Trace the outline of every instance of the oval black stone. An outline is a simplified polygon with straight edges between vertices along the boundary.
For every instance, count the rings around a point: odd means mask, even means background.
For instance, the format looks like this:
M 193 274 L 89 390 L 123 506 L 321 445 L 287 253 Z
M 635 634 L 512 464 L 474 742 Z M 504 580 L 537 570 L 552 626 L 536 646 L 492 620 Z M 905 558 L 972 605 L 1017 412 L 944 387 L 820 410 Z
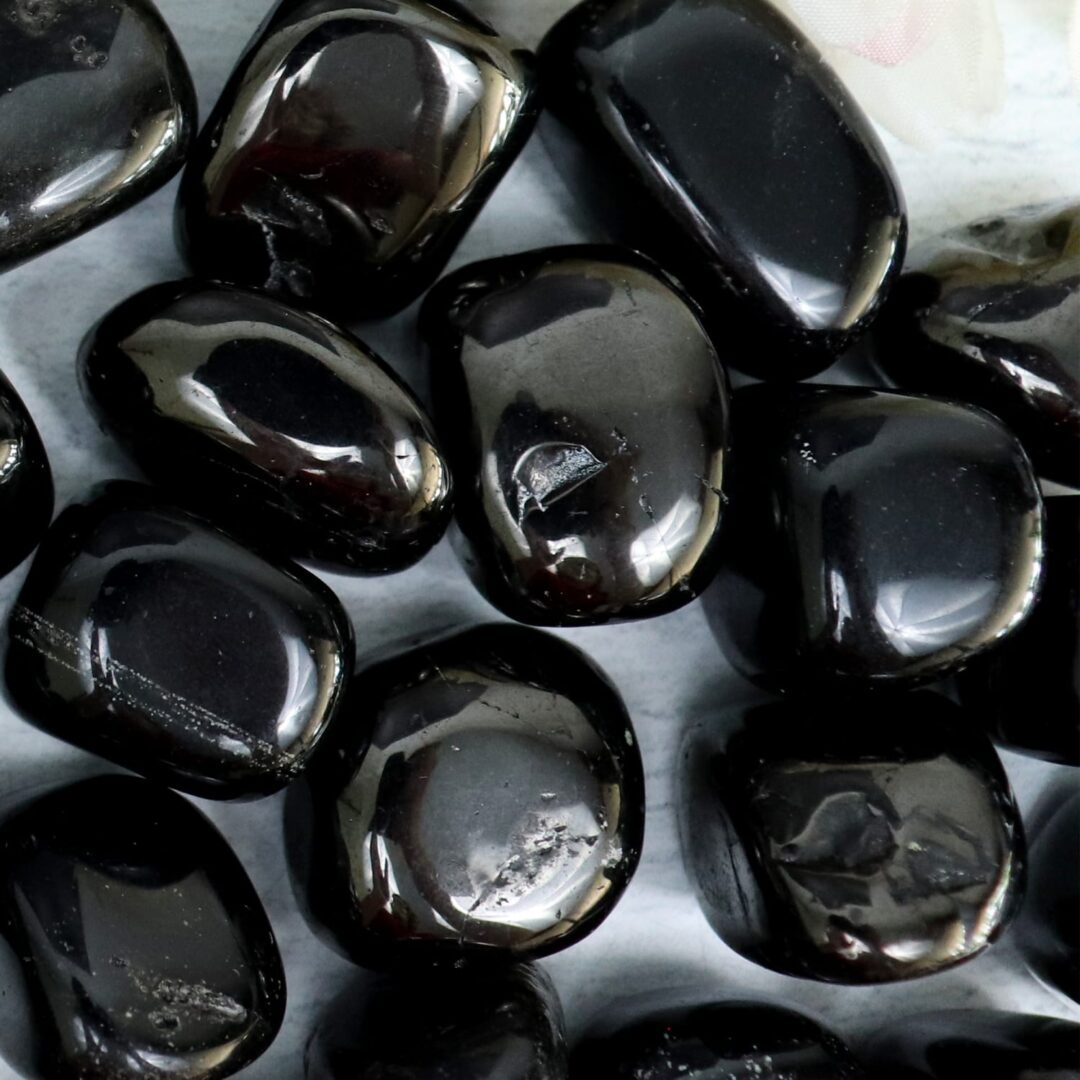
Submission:
M 180 168 L 193 137 L 196 120 L 195 91 L 185 63 L 168 28 L 151 0 L 14 0 L 0 7 L 0 174 L 0 273 L 37 255 L 118 214 L 165 184 Z
M 422 319 L 433 350 L 433 383 L 439 423 L 458 479 L 459 521 L 471 545 L 470 569 L 489 598 L 518 621 L 547 625 L 585 624 L 658 615 L 688 603 L 715 573 L 728 435 L 726 378 L 696 308 L 659 268 L 638 256 L 612 248 L 570 247 L 550 249 L 474 264 L 445 279 L 428 297 Z
M 886 154 L 861 110 L 801 32 L 770 5 L 752 0 L 586 0 L 561 20 L 539 50 L 545 99 L 585 150 L 581 191 L 593 190 L 616 235 L 669 264 L 710 310 L 718 296 L 732 296 L 734 322 L 745 322 L 747 349 L 737 350 L 731 364 L 760 377 L 800 377 L 822 369 L 870 323 L 903 261 L 906 224 L 902 198 Z
M 512 47 L 453 0 L 282 0 L 264 23 L 239 64 L 200 137 L 182 183 L 177 220 L 180 243 L 196 273 L 346 309 L 351 314 L 384 314 L 404 307 L 430 285 L 527 138 L 536 113 L 530 53 Z
M 451 480 L 425 413 L 413 396 L 371 350 L 317 316 L 245 290 L 191 282 L 156 286 L 131 298 L 107 315 L 82 344 L 79 372 L 85 395 L 97 414 L 151 476 L 244 534 L 272 537 L 293 555 L 316 559 L 347 570 L 383 572 L 401 569 L 420 559 L 443 534 L 451 509 Z
M 297 889 L 315 928 L 351 959 L 374 968 L 409 962 L 536 958 L 562 949 L 590 933 L 610 913 L 638 864 L 644 828 L 644 780 L 635 735 L 619 695 L 598 668 L 574 648 L 538 631 L 504 624 L 478 627 L 387 661 L 357 675 L 344 716 L 289 802 L 289 848 Z
M 15 703 L 28 719 L 49 733 L 169 785 L 210 798 L 258 797 L 280 789 L 301 771 L 340 704 L 353 659 L 352 631 L 337 599 L 321 582 L 300 568 L 260 556 L 202 520 L 177 509 L 139 485 L 115 483 L 88 502 L 68 507 L 57 519 L 41 547 L 11 615 L 6 678 Z
M 1026 850 L 1019 815 L 1007 779 L 989 740 L 963 710 L 938 694 L 919 691 L 905 694 L 871 693 L 849 697 L 798 698 L 745 708 L 734 731 L 703 731 L 691 740 L 682 802 L 685 854 L 706 914 L 721 939 L 747 958 L 785 974 L 847 984 L 879 983 L 935 973 L 974 957 L 996 939 L 1013 916 L 1022 894 Z
M 286 1008 L 284 974 L 272 930 L 252 885 L 225 841 L 197 810 L 176 794 L 134 777 L 105 776 L 54 791 L 17 812 L 0 826 L 0 930 L 21 968 L 33 1019 L 30 1032 L 0 1032 L 0 1048 L 15 1034 L 30 1036 L 35 1075 L 86 1080 L 156 1080 L 164 1076 L 209 1080 L 230 1076 L 259 1056 L 275 1038 Z
M 735 394 L 734 473 L 720 573 L 704 599 L 708 615 L 728 658 L 741 672 L 771 690 L 804 683 L 924 682 L 957 668 L 1014 633 L 1031 610 L 1040 581 L 1043 555 L 1042 500 L 1021 445 L 995 418 L 979 409 L 929 398 L 844 387 L 777 389 L 753 386 Z

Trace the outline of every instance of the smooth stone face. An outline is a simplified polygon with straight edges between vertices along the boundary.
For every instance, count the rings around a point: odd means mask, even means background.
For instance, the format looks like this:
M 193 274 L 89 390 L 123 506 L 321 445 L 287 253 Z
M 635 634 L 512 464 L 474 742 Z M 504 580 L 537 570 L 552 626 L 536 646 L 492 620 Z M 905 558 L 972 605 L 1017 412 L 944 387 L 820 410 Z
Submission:
M 134 777 L 107 776 L 62 788 L 20 810 L 0 827 L 0 931 L 20 966 L 32 1011 L 31 1035 L 36 1075 L 85 1080 L 158 1080 L 164 1076 L 203 1080 L 230 1076 L 262 1054 L 281 1026 L 285 1007 L 284 973 L 271 928 L 254 889 L 231 850 L 207 819 L 179 796 Z M 0 1033 L 0 1048 L 14 1031 Z
M 659 1012 L 617 1029 L 603 1037 L 587 1039 L 574 1051 L 571 1075 L 574 1080 L 710 1080 L 768 1080 L 773 1077 L 789 1080 L 861 1080 L 865 1075 L 842 1041 L 798 1013 L 758 1003 L 726 1002 Z
M 157 286 L 133 297 L 109 314 L 87 337 L 80 356 L 80 379 L 90 405 L 151 476 L 254 538 L 271 537 L 292 553 L 350 570 L 380 572 L 402 569 L 419 559 L 442 535 L 450 514 L 451 480 L 428 419 L 413 396 L 372 351 L 320 318 L 247 291 L 190 282 Z
M 997 420 L 980 410 L 927 398 L 852 388 L 829 387 L 784 391 L 755 386 L 736 394 L 732 502 L 721 573 L 705 598 L 708 615 L 729 659 L 743 673 L 771 690 L 811 683 L 923 682 L 964 664 L 1017 630 L 1029 613 L 1040 581 L 1043 550 L 1041 498 L 1028 461 L 1016 440 Z
M 4 522 L 0 537 L 0 577 L 13 570 L 35 547 L 47 528 L 52 515 L 54 495 L 51 472 L 46 452 L 33 420 L 11 383 L 0 373 L 0 520 Z
M 405 306 L 431 284 L 528 136 L 535 116 L 531 55 L 510 45 L 452 0 L 282 0 L 265 22 L 234 73 L 199 140 L 182 185 L 177 220 L 181 245 L 196 273 L 343 308 L 350 314 L 385 314 Z
M 353 644 L 348 620 L 333 594 L 313 576 L 288 563 L 268 561 L 206 523 L 163 502 L 147 488 L 117 482 L 87 502 L 71 506 L 60 515 L 42 545 L 11 615 L 6 679 L 17 706 L 29 720 L 51 734 L 171 786 L 210 798 L 256 797 L 280 789 L 301 771 L 337 709 L 352 666 Z
M 619 239 L 659 256 L 681 276 L 709 310 L 724 295 L 737 301 L 727 322 L 746 322 L 748 348 L 737 351 L 731 362 L 751 374 L 772 378 L 801 377 L 822 369 L 871 321 L 903 260 L 906 226 L 902 199 L 886 155 L 869 122 L 810 43 L 776 10 L 755 0 L 585 0 L 551 30 L 540 51 L 545 100 L 585 150 L 582 190 L 594 189 L 598 207 L 622 212 L 613 227 Z
M 636 868 L 644 835 L 644 783 L 635 735 L 617 692 L 589 659 L 559 639 L 525 628 L 501 624 L 479 627 L 400 656 L 357 675 L 344 716 L 289 806 L 289 846 L 298 892 L 316 928 L 346 955 L 369 967 L 470 959 L 527 959 L 555 952 L 583 938 L 609 914 Z
M 1040 475 L 1071 485 L 1080 485 L 1080 280 L 1080 205 L 1049 210 L 1045 207 L 978 222 L 942 237 L 917 272 L 904 275 L 880 324 L 877 355 L 886 374 L 901 386 L 980 404 L 1002 418 L 1024 443 Z
M 476 264 L 446 279 L 430 296 L 422 316 L 433 351 L 434 400 L 459 484 L 459 521 L 471 545 L 471 570 L 490 599 L 517 620 L 544 625 L 568 625 L 645 617 L 682 607 L 707 584 L 715 570 L 728 437 L 726 380 L 714 347 L 693 305 L 655 265 L 615 248 L 554 248 Z
M 195 131 L 196 103 L 191 77 L 171 33 L 150 0 L 11 0 L 0 7 L 0 240 L 0 273 L 41 253 L 123 211 L 166 183 L 182 165 Z
M 996 739 L 1009 748 L 1063 764 L 1080 765 L 1080 496 L 1055 496 L 1044 500 L 1046 519 L 1044 580 L 1028 621 L 998 648 L 992 649 L 961 674 L 959 684 L 961 698 L 980 716 Z
M 997 1080 L 1077 1080 L 1080 1076 L 1080 1025 L 1061 1019 L 989 1011 L 955 1010 L 904 1018 L 874 1039 L 866 1053 L 882 1080 L 970 1080 L 978 1076 Z
M 427 973 L 417 978 L 381 979 L 340 996 L 320 1024 L 307 1048 L 306 1080 L 500 1080 L 567 1080 L 562 1010 L 549 979 L 539 968 L 515 966 L 490 972 Z
M 1024 844 L 1018 812 L 1005 775 L 989 741 L 962 710 L 938 694 L 921 691 L 906 694 L 872 693 L 849 697 L 807 697 L 746 708 L 740 727 L 728 736 L 703 734 L 690 745 L 683 796 L 684 848 L 707 918 L 728 945 L 749 959 L 783 973 L 825 981 L 854 984 L 880 983 L 935 973 L 975 956 L 997 937 L 1014 914 L 1023 886 Z

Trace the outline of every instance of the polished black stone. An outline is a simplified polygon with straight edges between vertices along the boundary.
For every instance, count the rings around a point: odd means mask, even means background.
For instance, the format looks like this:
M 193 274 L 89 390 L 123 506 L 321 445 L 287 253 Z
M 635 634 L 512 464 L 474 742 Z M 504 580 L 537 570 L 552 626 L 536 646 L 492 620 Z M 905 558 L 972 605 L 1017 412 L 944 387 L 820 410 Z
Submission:
M 980 221 L 943 237 L 921 261 L 923 268 L 903 276 L 880 323 L 877 354 L 884 372 L 899 385 L 979 404 L 1001 417 L 1019 435 L 1040 475 L 1077 487 L 1080 481 L 1080 206 L 1049 210 L 1042 208 Z
M 872 320 L 902 262 L 907 228 L 903 204 L 889 161 L 871 125 L 814 48 L 782 14 L 759 0 L 586 0 L 552 29 L 539 51 L 545 99 L 562 122 L 574 131 L 584 151 L 579 190 L 589 191 L 620 239 L 662 257 L 710 309 L 725 295 L 736 300 L 723 324 L 730 335 L 744 322 L 746 347 L 735 351 L 730 363 L 749 373 L 771 378 L 801 377 L 824 368 Z M 559 148 L 560 165 L 566 166 L 566 149 Z
M 410 962 L 536 958 L 562 949 L 590 933 L 609 914 L 636 868 L 643 838 L 644 790 L 641 760 L 630 720 L 615 689 L 585 655 L 558 639 L 528 628 L 504 624 L 478 627 L 409 652 L 358 674 L 342 717 L 289 803 L 289 850 L 298 894 L 315 928 L 354 960 L 374 968 Z
M 508 44 L 453 0 L 281 0 L 248 47 L 199 139 L 182 183 L 177 221 L 180 243 L 196 273 L 343 308 L 351 315 L 387 313 L 405 306 L 431 284 L 528 136 L 536 113 L 531 55 Z
M 51 472 L 45 449 L 33 420 L 11 383 L 0 372 L 0 520 L 4 521 L 0 535 L 0 576 L 5 575 L 17 566 L 36 546 L 47 528 L 52 515 L 54 495 Z
M 27 718 L 49 733 L 169 785 L 210 798 L 258 797 L 280 789 L 300 772 L 340 705 L 353 657 L 352 631 L 337 599 L 321 582 L 300 568 L 256 554 L 206 522 L 174 508 L 140 485 L 116 483 L 86 502 L 70 506 L 57 519 L 41 547 L 10 617 L 6 678 L 15 703 Z
M 1015 632 L 1030 610 L 1040 581 L 1043 552 L 1041 496 L 1027 460 L 1017 441 L 997 420 L 980 410 L 932 399 L 863 389 L 834 387 L 779 389 L 752 386 L 735 395 L 734 472 L 721 572 L 706 596 L 706 611 L 731 662 L 744 674 L 772 690 L 808 683 L 910 682 L 929 679 L 956 668 Z
M 574 1080 L 737 1080 L 862 1080 L 865 1074 L 842 1041 L 807 1018 L 787 1009 L 752 1002 L 726 1002 L 681 1009 L 664 1009 L 600 1036 L 587 1039 L 573 1053 L 571 1075 Z
M 306 1080 L 567 1080 L 562 1010 L 549 979 L 539 968 L 518 965 L 486 972 L 425 973 L 415 978 L 377 979 L 349 990 L 335 1001 L 307 1046 Z
M 249 291 L 190 282 L 156 286 L 135 296 L 110 313 L 87 337 L 80 356 L 80 378 L 89 403 L 150 475 L 243 533 L 271 538 L 294 554 L 350 570 L 380 572 L 402 569 L 422 557 L 441 536 L 450 514 L 451 481 L 429 421 L 414 397 L 372 351 L 322 319 Z
M 1080 1025 L 1061 1019 L 991 1011 L 955 1010 L 930 1013 L 900 1019 L 874 1038 L 865 1052 L 879 1080 L 1080 1080 Z
M 11 951 L 5 958 L 20 968 L 32 1019 L 28 1029 L 18 1033 L 6 1024 L 0 1035 L 0 1049 L 9 1049 L 12 1037 L 29 1036 L 33 1075 L 56 1080 L 214 1080 L 233 1074 L 259 1056 L 277 1035 L 285 1010 L 284 974 L 272 930 L 252 885 L 224 840 L 199 812 L 179 796 L 135 777 L 107 776 L 85 781 L 53 792 L 14 813 L 0 828 L 0 930 Z M 2 1008 L 11 1008 L 11 996 L 5 994 Z
M 426 302 L 422 320 L 433 350 L 433 382 L 439 422 L 459 484 L 459 522 L 473 549 L 466 555 L 475 578 L 491 600 L 519 621 L 549 625 L 595 623 L 664 613 L 691 601 L 715 573 L 728 435 L 726 378 L 696 309 L 672 281 L 652 263 L 613 248 L 556 248 L 475 264 L 442 281 Z
M 195 92 L 186 65 L 172 36 L 151 0 L 6 0 L 0 11 L 0 273 L 45 251 L 123 211 L 163 185 L 180 168 L 193 137 L 196 118 Z
M 1028 621 L 1007 640 L 975 661 L 959 678 L 960 698 L 981 717 L 997 740 L 1009 748 L 1063 764 L 1080 765 L 1080 495 L 1046 497 L 1044 581 Z
M 1012 917 L 1023 891 L 1025 848 L 1019 816 L 1004 771 L 989 741 L 963 709 L 928 691 L 880 693 L 797 698 L 745 708 L 734 731 L 705 729 L 688 744 L 682 800 L 685 856 L 707 917 L 726 944 L 753 961 L 786 974 L 848 984 L 878 983 L 935 973 L 975 956 L 996 939 Z

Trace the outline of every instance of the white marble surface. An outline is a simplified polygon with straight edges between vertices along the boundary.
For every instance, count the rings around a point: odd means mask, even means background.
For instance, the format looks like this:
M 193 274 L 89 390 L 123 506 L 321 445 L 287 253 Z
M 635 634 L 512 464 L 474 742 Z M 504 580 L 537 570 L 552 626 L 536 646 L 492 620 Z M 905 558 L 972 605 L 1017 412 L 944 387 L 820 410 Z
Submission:
M 762 995 L 803 1008 L 850 1037 L 872 1029 L 880 1018 L 914 1010 L 983 1003 L 1065 1016 L 1077 1009 L 1030 978 L 1008 937 L 982 958 L 951 973 L 914 983 L 864 990 L 826 987 L 770 974 L 738 958 L 714 936 L 699 910 L 680 861 L 673 780 L 683 732 L 746 688 L 723 664 L 696 605 L 648 623 L 566 632 L 564 636 L 590 652 L 618 682 L 636 724 L 647 765 L 649 822 L 642 866 L 619 908 L 591 938 L 547 963 L 564 1000 L 571 1033 L 579 1032 L 612 996 L 691 982 L 719 996 Z M 57 251 L 0 278 L 0 362 L 39 421 L 53 463 L 61 505 L 96 481 L 132 471 L 91 421 L 76 390 L 75 350 L 86 329 L 112 305 L 150 283 L 183 274 L 170 237 L 174 184 L 133 210 Z M 1080 102 L 1069 82 L 1064 42 L 1068 0 L 1001 0 L 1010 88 L 1005 107 L 975 137 L 947 140 L 928 153 L 887 140 L 907 192 L 915 241 L 972 217 L 1024 202 L 1080 197 Z M 292 1080 L 302 1075 L 302 1045 L 319 1009 L 354 973 L 311 935 L 295 909 L 282 857 L 280 798 L 249 805 L 202 804 L 233 844 L 265 900 L 286 960 L 291 999 L 285 1028 L 272 1050 L 242 1074 L 248 1080 Z M 495 617 L 491 608 L 474 592 L 445 542 L 416 568 L 397 576 L 369 581 L 328 576 L 355 621 L 362 654 L 418 630 Z M 534 140 L 462 244 L 456 262 L 537 246 L 586 239 L 560 178 Z M 191 62 L 204 114 L 270 0 L 157 0 Z M 7 795 L 104 769 L 100 762 L 34 730 L 0 703 L 0 794 Z M 533 42 L 568 0 L 472 0 L 489 19 Z M 361 329 L 415 385 L 421 384 L 411 311 L 392 324 Z M 1007 754 L 1007 765 L 1026 809 L 1035 805 L 1048 785 L 1072 781 L 1065 771 Z M 6 611 L 26 568 L 0 582 L 0 608 Z M 17 1075 L 0 1061 L 0 1080 Z

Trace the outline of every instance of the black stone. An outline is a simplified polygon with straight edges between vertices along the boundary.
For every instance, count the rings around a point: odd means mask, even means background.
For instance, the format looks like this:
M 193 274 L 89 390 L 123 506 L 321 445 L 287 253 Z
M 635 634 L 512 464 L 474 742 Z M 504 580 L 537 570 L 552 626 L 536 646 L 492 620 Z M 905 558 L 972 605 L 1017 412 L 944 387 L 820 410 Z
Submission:
M 1062 764 L 1080 766 L 1080 495 L 1045 498 L 1045 553 L 1042 586 L 1029 618 L 1009 639 L 976 660 L 959 678 L 960 697 L 983 719 L 996 739 L 1006 747 Z
M 140 485 L 115 483 L 87 502 L 71 506 L 58 517 L 40 549 L 11 616 L 6 678 L 17 707 L 42 730 L 171 786 L 210 798 L 254 798 L 280 789 L 302 770 L 341 702 L 353 659 L 352 631 L 336 597 L 316 578 L 295 566 L 258 555 L 204 521 L 169 505 Z
M 764 1080 L 775 1077 L 785 1080 L 863 1080 L 865 1074 L 844 1044 L 835 1036 L 807 1018 L 787 1009 L 752 1002 L 727 1002 L 676 1009 L 667 1008 L 579 1044 L 572 1058 L 571 1076 L 576 1080 Z
M 347 991 L 336 1000 L 307 1046 L 306 1080 L 354 1080 L 383 1078 L 397 1080 L 567 1080 L 567 1066 L 561 1007 L 549 980 L 539 968 L 521 965 L 485 972 L 426 973 L 420 978 L 377 979 Z
M 1015 438 L 992 416 L 974 408 L 921 397 L 844 387 L 778 389 L 752 386 L 735 394 L 734 470 L 722 569 L 706 596 L 706 610 L 729 659 L 744 674 L 772 690 L 804 683 L 924 682 L 959 667 L 1016 631 L 1031 609 L 1040 580 L 1043 551 L 1041 498 L 1027 459 Z
M 11 383 L 0 372 L 0 519 L 4 524 L 0 539 L 0 576 L 5 575 L 15 568 L 37 545 L 48 526 L 52 515 L 54 495 L 51 471 L 45 449 L 32 418 Z
M 291 799 L 288 812 L 289 849 L 297 891 L 315 928 L 351 959 L 374 968 L 413 962 L 535 958 L 560 950 L 586 936 L 610 913 L 637 866 L 644 832 L 644 787 L 641 760 L 631 724 L 618 694 L 598 668 L 572 646 L 535 630 L 503 624 L 478 627 L 374 666 L 356 676 L 344 714 Z
M 45 251 L 123 211 L 162 186 L 179 170 L 193 138 L 196 119 L 195 91 L 188 70 L 171 34 L 151 0 L 11 0 L 0 7 L 0 232 L 0 273 Z
M 871 125 L 808 40 L 771 5 L 753 0 L 586 0 L 562 19 L 540 47 L 544 99 L 584 149 L 579 190 L 588 191 L 619 239 L 661 257 L 710 309 L 724 296 L 732 300 L 724 331 L 745 322 L 747 348 L 735 351 L 731 363 L 748 373 L 771 378 L 801 377 L 822 369 L 871 322 L 903 260 L 907 225 L 901 196 L 887 156 Z
M 29 1032 L 0 1031 L 0 1047 L 14 1034 L 30 1037 L 34 1073 L 55 1080 L 157 1080 L 165 1076 L 207 1080 L 230 1076 L 258 1057 L 273 1042 L 286 1009 L 284 974 L 272 930 L 256 894 L 236 857 L 206 818 L 179 796 L 135 777 L 106 776 L 58 789 L 15 813 L 0 829 L 0 930 L 20 968 L 32 1019 Z
M 453 0 L 282 0 L 268 17 L 244 55 L 200 137 L 182 183 L 177 221 L 180 244 L 196 273 L 365 314 L 385 314 L 404 307 L 430 285 L 527 138 L 536 114 L 531 54 L 511 46 Z
M 991 1011 L 954 1010 L 903 1018 L 875 1037 L 866 1052 L 880 1080 L 1059 1080 L 1080 1079 L 1080 1025 L 1061 1019 Z
M 940 695 L 920 690 L 904 694 L 874 692 L 848 697 L 808 697 L 748 707 L 734 732 L 703 732 L 690 742 L 682 801 L 685 853 L 706 914 L 718 934 L 732 948 L 753 961 L 786 974 L 847 984 L 877 983 L 936 973 L 977 955 L 998 937 L 1013 915 L 1022 894 L 1025 848 L 1018 812 L 1004 772 L 989 740 L 964 711 Z
M 466 556 L 478 584 L 493 602 L 519 621 L 554 626 L 661 615 L 691 601 L 715 573 L 728 433 L 726 379 L 695 307 L 659 267 L 632 254 L 609 248 L 571 247 L 549 249 L 472 265 L 441 282 L 426 303 L 422 321 L 433 349 L 433 382 L 440 426 L 459 482 L 459 520 L 473 550 Z
M 1042 208 L 974 223 L 939 239 L 916 272 L 903 275 L 880 323 L 877 354 L 883 371 L 898 385 L 979 404 L 1001 417 L 1019 436 L 1040 475 L 1076 487 L 1080 481 L 1080 206 L 1049 210 Z
M 451 510 L 451 480 L 426 415 L 411 393 L 368 348 L 320 318 L 251 292 L 190 282 L 156 286 L 135 296 L 110 313 L 87 337 L 80 356 L 80 378 L 89 404 L 151 476 L 241 532 L 273 539 L 292 553 L 349 570 L 381 572 L 403 569 L 424 555 L 443 533 Z

